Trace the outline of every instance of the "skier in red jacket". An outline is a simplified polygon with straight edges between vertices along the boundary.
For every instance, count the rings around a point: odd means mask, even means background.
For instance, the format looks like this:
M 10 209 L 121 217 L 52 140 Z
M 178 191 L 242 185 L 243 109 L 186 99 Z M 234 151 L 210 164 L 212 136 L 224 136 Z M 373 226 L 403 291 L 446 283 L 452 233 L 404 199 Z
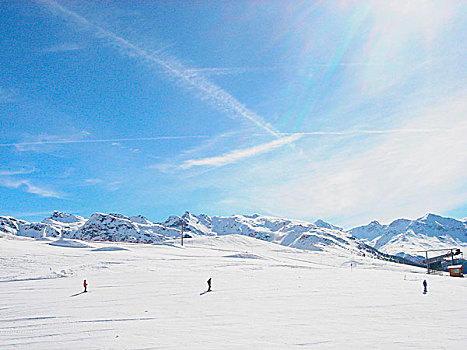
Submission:
M 88 285 L 85 279 L 83 283 L 84 288 L 84 292 L 87 292 L 87 285 Z

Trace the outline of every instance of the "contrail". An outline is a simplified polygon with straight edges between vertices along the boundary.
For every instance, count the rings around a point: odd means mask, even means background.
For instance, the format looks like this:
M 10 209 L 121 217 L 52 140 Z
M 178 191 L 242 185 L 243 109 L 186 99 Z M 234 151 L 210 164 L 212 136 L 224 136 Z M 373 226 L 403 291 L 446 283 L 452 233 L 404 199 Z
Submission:
M 201 94 L 202 98 L 210 102 L 212 106 L 230 115 L 238 115 L 253 123 L 275 137 L 280 138 L 278 131 L 254 112 L 249 109 L 234 97 L 223 89 L 201 75 L 199 71 L 186 67 L 174 59 L 168 59 L 156 53 L 151 53 L 139 47 L 126 39 L 91 22 L 84 17 L 55 2 L 49 2 L 48 5 L 59 13 L 74 21 L 80 25 L 94 31 L 94 35 L 99 38 L 107 39 L 109 43 L 118 48 L 123 48 L 132 54 L 149 62 L 154 63 L 162 67 L 164 71 L 185 85 L 195 89 Z
M 181 139 L 202 138 L 208 138 L 208 136 L 199 135 L 199 136 L 193 135 L 195 136 L 160 136 L 156 137 L 134 138 L 123 138 L 105 139 L 83 140 L 52 140 L 40 141 L 28 142 L 6 143 L 0 144 L 0 147 L 23 146 L 39 145 L 50 144 L 68 144 L 91 143 L 103 143 L 114 142 L 137 141 L 144 141 L 167 140 L 177 140 Z
M 277 70 L 279 67 L 207 67 L 203 68 L 199 68 L 187 69 L 187 72 L 192 73 L 201 73 L 208 76 L 215 75 L 227 75 L 242 74 L 254 72 L 263 72 Z
M 180 136 L 159 136 L 153 137 L 131 138 L 94 139 L 80 140 L 51 140 L 27 142 L 5 143 L 0 143 L 0 147 L 29 146 L 35 145 L 58 144 L 75 144 L 98 143 L 120 142 L 143 141 L 173 140 L 188 139 L 207 139 L 211 137 L 206 135 L 182 135 Z M 426 133 L 439 132 L 439 129 L 389 129 L 387 130 L 359 130 L 337 131 L 321 131 L 307 132 L 285 133 L 276 133 L 280 138 L 292 136 L 317 136 L 324 135 L 335 136 L 375 134 L 415 133 Z M 263 137 L 271 134 L 260 134 L 251 134 L 250 137 Z M 231 137 L 237 137 L 234 135 L 222 135 L 218 137 L 230 138 Z
M 317 135 L 349 135 L 380 134 L 413 133 L 426 133 L 439 132 L 439 129 L 401 129 L 373 130 L 358 130 L 336 131 L 321 131 L 307 132 L 285 133 L 279 133 L 283 136 L 296 135 L 308 136 Z

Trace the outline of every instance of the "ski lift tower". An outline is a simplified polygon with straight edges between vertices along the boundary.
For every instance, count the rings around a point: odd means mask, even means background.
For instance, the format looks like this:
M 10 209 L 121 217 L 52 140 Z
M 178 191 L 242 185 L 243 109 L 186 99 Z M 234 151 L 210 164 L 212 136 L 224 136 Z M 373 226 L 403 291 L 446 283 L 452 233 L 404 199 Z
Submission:
M 460 255 L 463 257 L 462 251 L 458 248 L 449 248 L 445 249 L 437 249 L 418 251 L 425 253 L 425 259 L 420 262 L 426 265 L 427 269 L 427 274 L 437 271 L 443 271 L 443 263 L 445 259 L 450 258 L 453 266 L 454 264 L 454 256 Z M 429 257 L 429 252 L 443 252 L 445 253 L 435 256 Z

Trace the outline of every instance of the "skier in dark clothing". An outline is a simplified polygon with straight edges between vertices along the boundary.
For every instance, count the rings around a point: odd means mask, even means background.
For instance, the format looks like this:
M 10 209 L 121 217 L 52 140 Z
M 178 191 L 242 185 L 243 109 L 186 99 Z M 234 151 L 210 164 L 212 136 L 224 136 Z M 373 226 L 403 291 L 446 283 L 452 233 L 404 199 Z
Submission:
M 84 288 L 84 292 L 87 292 L 87 285 L 88 285 L 85 279 L 83 283 Z
M 424 292 L 426 295 L 427 291 L 427 284 L 426 280 L 423 281 Z
M 210 292 L 211 290 L 211 278 L 209 278 L 207 282 L 208 286 L 208 288 L 207 292 Z

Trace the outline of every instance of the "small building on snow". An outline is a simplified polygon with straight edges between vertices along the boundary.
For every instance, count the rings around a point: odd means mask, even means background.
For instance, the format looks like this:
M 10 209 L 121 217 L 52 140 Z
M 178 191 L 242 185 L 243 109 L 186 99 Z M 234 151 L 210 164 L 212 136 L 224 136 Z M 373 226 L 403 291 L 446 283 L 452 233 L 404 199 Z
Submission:
M 451 265 L 453 266 L 448 266 L 449 271 L 450 275 L 450 276 L 457 277 L 463 277 L 463 265 Z

